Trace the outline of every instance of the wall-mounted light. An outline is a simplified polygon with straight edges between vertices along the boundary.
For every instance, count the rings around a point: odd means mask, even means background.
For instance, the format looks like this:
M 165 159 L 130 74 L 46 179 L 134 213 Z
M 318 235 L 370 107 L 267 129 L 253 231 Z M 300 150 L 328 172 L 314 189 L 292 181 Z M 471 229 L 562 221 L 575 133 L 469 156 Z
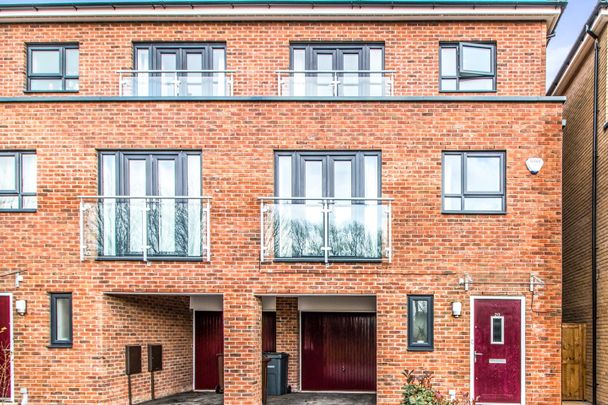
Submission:
M 531 174 L 535 175 L 539 173 L 542 168 L 544 164 L 544 162 L 542 158 L 538 157 L 532 157 L 528 159 L 527 158 L 526 165 Z
M 15 307 L 16 311 L 19 315 L 23 316 L 26 314 L 27 308 L 27 304 L 26 300 L 17 300 L 15 303 Z
M 452 311 L 452 315 L 456 318 L 460 317 L 462 313 L 462 303 L 457 301 L 451 303 Z

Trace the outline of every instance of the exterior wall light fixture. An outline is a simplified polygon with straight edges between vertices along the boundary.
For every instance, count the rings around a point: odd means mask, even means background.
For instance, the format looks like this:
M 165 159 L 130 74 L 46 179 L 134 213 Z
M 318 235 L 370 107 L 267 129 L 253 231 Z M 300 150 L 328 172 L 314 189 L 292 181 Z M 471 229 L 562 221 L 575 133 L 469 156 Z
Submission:
M 27 304 L 26 300 L 17 300 L 15 303 L 15 307 L 16 311 L 19 315 L 23 316 L 26 314 L 27 308 Z
M 462 303 L 457 301 L 451 303 L 452 313 L 453 317 L 458 318 L 461 316 L 462 312 Z

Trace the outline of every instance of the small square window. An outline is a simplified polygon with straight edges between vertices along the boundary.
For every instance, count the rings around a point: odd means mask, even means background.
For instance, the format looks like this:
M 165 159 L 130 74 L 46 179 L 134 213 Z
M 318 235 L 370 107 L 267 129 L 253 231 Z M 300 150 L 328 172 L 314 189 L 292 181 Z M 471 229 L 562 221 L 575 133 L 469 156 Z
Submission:
M 37 207 L 37 162 L 35 152 L 10 152 L 0 151 L 0 211 L 35 211 Z
M 28 45 L 27 78 L 27 91 L 34 92 L 75 92 L 79 90 L 79 52 L 78 45 L 52 45 Z
M 51 346 L 56 347 L 72 347 L 72 293 L 53 293 L 50 295 L 51 303 Z
M 432 351 L 434 347 L 434 330 L 433 323 L 434 319 L 433 312 L 433 296 L 421 295 L 410 295 L 408 298 L 408 350 L 413 351 Z
M 504 213 L 506 209 L 505 185 L 506 181 L 505 152 L 444 152 L 442 166 L 443 174 L 442 197 L 442 212 L 447 213 Z
M 470 43 L 463 42 L 459 43 L 444 43 L 440 44 L 440 92 L 491 92 L 496 91 L 496 45 L 484 43 Z

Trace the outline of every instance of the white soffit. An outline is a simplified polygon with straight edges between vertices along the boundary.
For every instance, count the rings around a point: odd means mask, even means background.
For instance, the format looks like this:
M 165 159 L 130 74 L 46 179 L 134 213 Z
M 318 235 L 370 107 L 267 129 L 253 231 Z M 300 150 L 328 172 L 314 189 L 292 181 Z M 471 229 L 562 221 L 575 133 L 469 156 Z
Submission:
M 561 8 L 557 6 L 547 6 L 513 7 L 509 6 L 483 7 L 419 7 L 392 5 L 271 5 L 267 4 L 253 5 L 235 5 L 231 4 L 211 5 L 173 6 L 113 6 L 52 7 L 22 8 L 2 8 L 0 3 L 0 23 L 27 22 L 133 21 L 254 21 L 275 20 L 298 21 L 461 21 L 501 21 L 505 20 L 526 21 L 546 21 L 548 32 L 552 32 L 561 13 Z
M 298 310 L 304 312 L 376 312 L 376 299 L 372 296 L 302 296 L 298 298 Z
M 190 296 L 190 309 L 202 311 L 223 311 L 223 297 L 220 295 L 204 295 L 200 296 Z

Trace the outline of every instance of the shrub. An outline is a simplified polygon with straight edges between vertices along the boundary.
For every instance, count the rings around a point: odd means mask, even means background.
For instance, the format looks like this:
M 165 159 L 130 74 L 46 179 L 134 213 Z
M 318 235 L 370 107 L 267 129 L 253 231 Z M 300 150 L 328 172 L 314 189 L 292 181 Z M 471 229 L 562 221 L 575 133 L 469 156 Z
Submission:
M 423 371 L 420 375 L 416 375 L 415 370 L 405 370 L 403 373 L 407 382 L 403 387 L 403 399 L 400 405 L 474 405 L 474 402 L 470 401 L 468 394 L 458 394 L 456 399 L 448 399 L 433 388 L 432 383 L 433 372 Z

